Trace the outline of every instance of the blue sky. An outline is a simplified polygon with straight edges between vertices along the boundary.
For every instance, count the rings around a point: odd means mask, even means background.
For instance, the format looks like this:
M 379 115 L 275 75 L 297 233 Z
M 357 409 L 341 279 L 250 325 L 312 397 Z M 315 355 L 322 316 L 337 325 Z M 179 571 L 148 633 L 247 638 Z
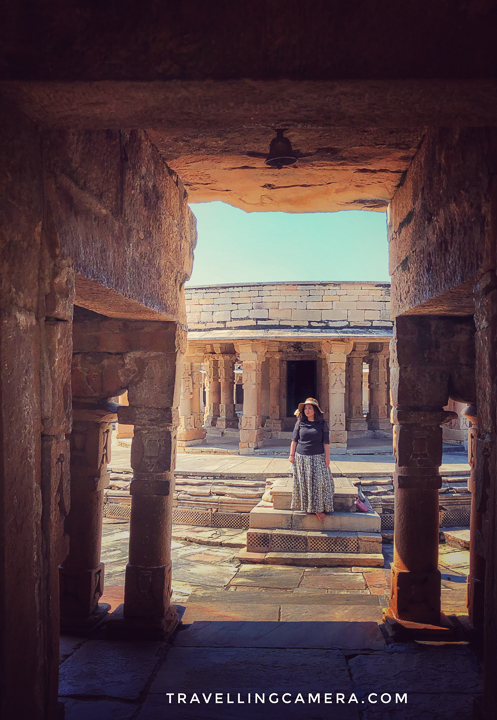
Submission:
M 198 239 L 192 276 L 187 285 L 283 281 L 388 281 L 388 250 L 385 213 L 361 211 L 347 211 L 331 213 L 288 214 L 280 212 L 248 213 L 221 202 L 190 204 L 197 219 Z

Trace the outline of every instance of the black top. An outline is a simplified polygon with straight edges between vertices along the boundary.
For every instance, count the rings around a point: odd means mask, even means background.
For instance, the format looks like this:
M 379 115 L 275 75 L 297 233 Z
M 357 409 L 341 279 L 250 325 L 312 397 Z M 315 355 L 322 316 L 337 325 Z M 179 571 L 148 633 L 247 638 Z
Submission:
M 292 436 L 292 440 L 298 442 L 296 452 L 302 455 L 311 455 L 324 454 L 324 444 L 329 444 L 329 430 L 327 422 L 323 420 L 313 422 L 306 418 L 297 420 Z

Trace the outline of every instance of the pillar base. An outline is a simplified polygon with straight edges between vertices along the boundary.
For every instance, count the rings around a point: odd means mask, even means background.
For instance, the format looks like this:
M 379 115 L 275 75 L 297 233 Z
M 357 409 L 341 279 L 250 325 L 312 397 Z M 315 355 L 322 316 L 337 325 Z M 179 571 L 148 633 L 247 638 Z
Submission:
M 88 617 L 84 619 L 77 619 L 60 617 L 60 628 L 62 633 L 78 636 L 86 636 L 90 634 L 98 627 L 107 620 L 109 611 L 111 606 L 107 603 L 99 603 L 94 612 Z
M 419 623 L 397 618 L 391 608 L 385 608 L 383 611 L 383 619 L 387 632 L 392 639 L 401 641 L 408 640 L 456 641 L 456 627 L 452 621 L 442 613 L 440 613 L 440 624 Z
M 239 421 L 237 417 L 229 418 L 223 418 L 221 417 L 217 420 L 216 427 L 222 429 L 234 428 L 238 428 Z
M 175 605 L 170 606 L 164 617 L 160 618 L 145 618 L 133 617 L 129 618 L 124 616 L 124 604 L 121 604 L 112 612 L 107 621 L 106 627 L 107 633 L 110 637 L 141 640 L 145 638 L 150 639 L 167 639 L 173 634 L 180 622 L 177 609 Z
M 195 439 L 187 440 L 178 440 L 177 443 L 177 449 L 184 447 L 197 446 L 201 445 L 205 445 L 205 437 Z

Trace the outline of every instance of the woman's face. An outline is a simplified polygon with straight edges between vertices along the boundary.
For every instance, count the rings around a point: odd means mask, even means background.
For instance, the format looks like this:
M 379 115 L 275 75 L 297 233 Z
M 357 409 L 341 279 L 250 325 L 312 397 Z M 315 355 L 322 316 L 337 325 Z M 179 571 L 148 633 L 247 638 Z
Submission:
M 307 418 L 312 420 L 314 418 L 315 410 L 314 406 L 311 404 L 305 404 L 304 408 L 304 412 Z

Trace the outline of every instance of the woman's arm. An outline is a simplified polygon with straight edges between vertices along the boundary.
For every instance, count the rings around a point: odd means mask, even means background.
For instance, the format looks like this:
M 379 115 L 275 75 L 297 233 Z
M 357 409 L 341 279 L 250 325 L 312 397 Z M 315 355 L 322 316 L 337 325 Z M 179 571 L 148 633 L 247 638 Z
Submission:
M 330 444 L 324 444 L 325 457 L 326 467 L 329 467 L 330 463 Z
M 297 445 L 297 441 L 292 440 L 290 449 L 290 453 L 289 457 L 290 463 L 294 463 L 294 458 Z M 329 451 L 328 454 L 329 456 Z

